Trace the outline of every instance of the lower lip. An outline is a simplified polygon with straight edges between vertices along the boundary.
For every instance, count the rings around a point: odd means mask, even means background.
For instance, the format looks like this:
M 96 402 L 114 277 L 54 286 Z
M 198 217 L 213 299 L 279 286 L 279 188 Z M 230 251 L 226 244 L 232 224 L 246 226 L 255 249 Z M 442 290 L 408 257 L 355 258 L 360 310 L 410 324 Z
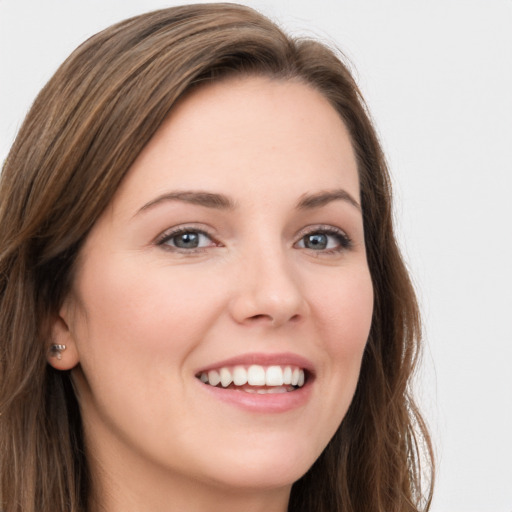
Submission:
M 310 398 L 311 392 L 312 382 L 306 382 L 304 386 L 293 391 L 281 393 L 268 393 L 264 394 L 250 393 L 238 390 L 215 387 L 205 384 L 198 380 L 198 384 L 207 392 L 211 394 L 214 398 L 226 403 L 243 409 L 251 412 L 260 413 L 280 413 L 296 409 L 305 405 Z

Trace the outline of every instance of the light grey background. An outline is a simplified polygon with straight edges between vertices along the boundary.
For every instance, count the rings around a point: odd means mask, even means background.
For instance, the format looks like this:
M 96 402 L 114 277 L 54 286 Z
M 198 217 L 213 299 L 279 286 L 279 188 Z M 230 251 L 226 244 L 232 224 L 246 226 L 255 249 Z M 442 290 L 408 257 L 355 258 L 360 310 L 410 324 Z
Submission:
M 418 289 L 424 315 L 427 346 L 418 383 L 418 395 L 432 430 L 437 453 L 438 475 L 433 512 L 512 512 L 512 242 L 512 0 L 313 0 L 253 1 L 244 2 L 279 20 L 286 29 L 336 43 L 355 64 L 357 78 L 372 112 L 394 175 L 397 223 L 404 252 Z M 62 60 L 84 39 L 113 22 L 138 13 L 179 3 L 154 0 L 0 0 L 0 160 L 4 159 L 17 130 L 34 97 Z

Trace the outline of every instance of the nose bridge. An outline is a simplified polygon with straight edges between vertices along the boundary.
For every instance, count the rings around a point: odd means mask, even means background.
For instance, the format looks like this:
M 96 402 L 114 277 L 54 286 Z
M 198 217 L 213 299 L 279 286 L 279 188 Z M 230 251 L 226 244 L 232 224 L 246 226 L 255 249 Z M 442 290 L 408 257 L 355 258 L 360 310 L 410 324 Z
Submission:
M 300 276 L 294 264 L 291 252 L 294 249 L 287 249 L 281 241 L 271 243 L 267 240 L 242 254 L 235 294 L 232 305 L 232 312 L 238 322 L 254 321 L 267 322 L 274 326 L 282 325 L 290 320 L 297 320 L 306 313 L 306 302 L 301 285 Z

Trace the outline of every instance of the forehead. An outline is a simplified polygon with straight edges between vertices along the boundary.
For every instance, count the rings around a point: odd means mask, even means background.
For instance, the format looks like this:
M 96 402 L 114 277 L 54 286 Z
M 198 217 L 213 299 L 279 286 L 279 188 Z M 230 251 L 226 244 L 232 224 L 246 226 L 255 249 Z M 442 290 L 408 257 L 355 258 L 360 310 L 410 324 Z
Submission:
M 314 189 L 346 188 L 354 197 L 359 198 L 359 184 L 356 161 L 349 134 L 341 118 L 325 97 L 310 86 L 298 81 L 278 80 L 262 77 L 243 77 L 202 86 L 185 96 L 175 107 L 170 115 L 141 153 L 129 171 L 119 192 L 150 196 L 173 189 L 204 189 L 223 192 L 230 188 L 234 193 L 251 191 L 271 195 L 279 191 L 294 193 L 296 196 Z

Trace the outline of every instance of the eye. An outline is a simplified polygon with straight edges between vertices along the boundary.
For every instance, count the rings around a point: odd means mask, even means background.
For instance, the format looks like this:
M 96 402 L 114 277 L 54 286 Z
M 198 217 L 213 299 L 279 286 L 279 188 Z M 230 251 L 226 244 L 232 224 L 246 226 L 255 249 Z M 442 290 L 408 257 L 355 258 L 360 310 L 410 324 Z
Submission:
M 205 249 L 203 248 L 214 246 L 215 244 L 210 236 L 203 231 L 196 229 L 180 229 L 165 233 L 157 242 L 158 245 L 165 246 L 172 249 L 185 250 L 190 250 Z
M 351 241 L 347 235 L 343 231 L 330 227 L 328 228 L 323 228 L 308 232 L 297 242 L 296 247 L 303 248 L 315 251 L 334 252 L 338 252 L 351 248 Z

